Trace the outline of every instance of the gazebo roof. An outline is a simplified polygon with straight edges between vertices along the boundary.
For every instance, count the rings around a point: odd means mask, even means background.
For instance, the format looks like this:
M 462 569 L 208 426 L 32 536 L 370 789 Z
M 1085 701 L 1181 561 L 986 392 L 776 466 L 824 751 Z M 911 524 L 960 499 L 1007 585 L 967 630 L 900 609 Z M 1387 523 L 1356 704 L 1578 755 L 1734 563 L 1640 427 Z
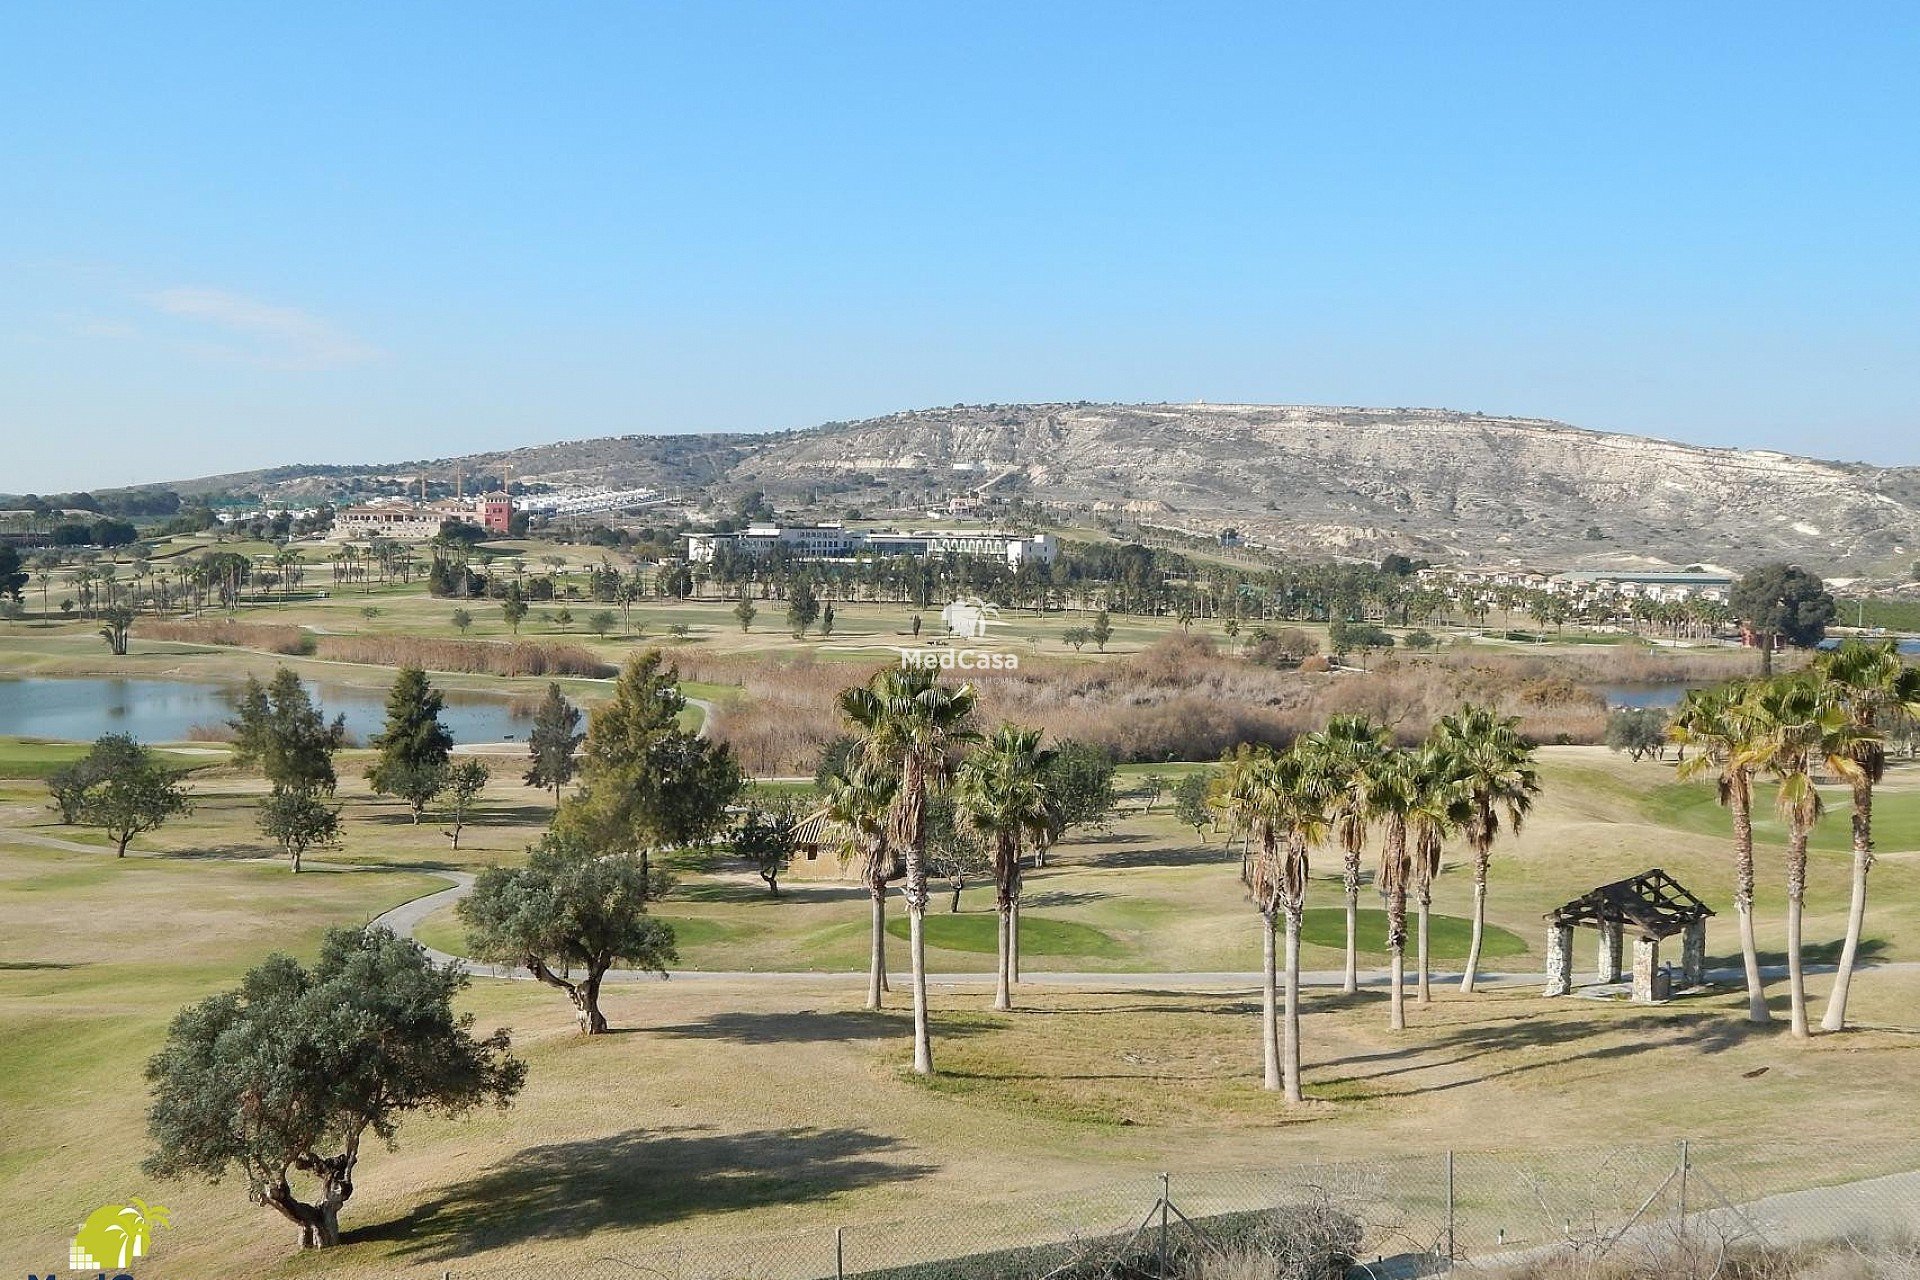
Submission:
M 1609 923 L 1632 928 L 1645 938 L 1662 939 L 1680 933 L 1690 924 L 1715 914 L 1710 908 L 1662 869 L 1654 868 L 1632 878 L 1604 885 L 1547 913 L 1546 918 L 1556 924 L 1598 926 Z

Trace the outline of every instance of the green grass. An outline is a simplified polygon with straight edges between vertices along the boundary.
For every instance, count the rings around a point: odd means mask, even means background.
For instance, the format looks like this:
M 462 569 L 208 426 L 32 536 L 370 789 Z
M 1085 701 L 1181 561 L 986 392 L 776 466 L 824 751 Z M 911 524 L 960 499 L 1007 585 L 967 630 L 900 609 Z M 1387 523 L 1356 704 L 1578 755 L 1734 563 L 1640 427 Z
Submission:
M 1021 949 L 1024 954 L 1117 957 L 1127 954 L 1120 942 L 1109 935 L 1091 926 L 1023 914 L 1021 921 Z M 927 915 L 925 933 L 927 946 L 944 950 L 991 955 L 997 951 L 997 914 L 976 913 Z M 908 920 L 897 917 L 887 923 L 887 932 L 901 940 L 908 937 Z
M 92 744 L 21 738 L 0 738 L 0 777 L 15 779 L 44 779 L 55 771 L 85 756 Z M 221 760 L 221 755 L 205 756 L 161 749 L 155 753 L 162 762 L 179 769 L 201 768 Z
M 1730 820 L 1716 800 L 1712 785 L 1706 782 L 1670 783 L 1646 791 L 1640 804 L 1644 815 L 1652 821 L 1702 835 L 1730 837 Z M 1883 852 L 1920 850 L 1920 791 L 1881 791 L 1876 792 L 1873 809 L 1873 831 L 1876 848 Z M 1842 852 L 1851 849 L 1850 800 L 1845 789 L 1822 788 L 1827 813 L 1814 830 L 1811 847 L 1819 851 Z M 1773 787 L 1763 782 L 1755 787 L 1754 835 L 1758 844 L 1781 845 L 1786 839 L 1786 827 L 1773 808 Z
M 1430 959 L 1443 960 L 1465 960 L 1470 942 L 1471 921 L 1457 916 L 1435 914 L 1429 920 Z M 1345 913 L 1342 907 L 1309 908 L 1304 914 L 1301 937 L 1304 943 L 1343 951 L 1345 946 Z M 1386 952 L 1387 915 L 1383 909 L 1361 908 L 1357 914 L 1357 945 L 1361 954 L 1385 956 Z M 1512 932 L 1489 923 L 1483 936 L 1482 959 L 1490 959 L 1523 955 L 1529 948 L 1524 940 Z M 1408 923 L 1410 955 L 1413 951 L 1415 922 L 1410 911 Z
M 673 928 L 677 947 L 684 951 L 689 948 L 719 945 L 742 941 L 747 931 L 734 923 L 697 916 L 661 914 L 659 918 Z M 453 955 L 466 955 L 465 930 L 453 908 L 446 908 L 429 915 L 415 930 L 414 937 L 426 946 Z

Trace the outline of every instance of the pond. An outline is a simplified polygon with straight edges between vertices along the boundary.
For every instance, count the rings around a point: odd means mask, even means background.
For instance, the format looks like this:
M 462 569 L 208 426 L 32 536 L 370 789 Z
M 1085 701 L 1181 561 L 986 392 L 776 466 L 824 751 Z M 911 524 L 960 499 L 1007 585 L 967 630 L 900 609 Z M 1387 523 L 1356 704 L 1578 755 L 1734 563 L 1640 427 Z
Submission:
M 1595 689 L 1605 700 L 1609 709 L 1626 708 L 1649 708 L 1668 710 L 1677 707 L 1691 686 L 1678 683 L 1629 684 L 1600 685 Z
M 0 735 L 87 741 L 108 733 L 126 733 L 143 742 L 185 741 L 196 727 L 216 728 L 232 717 L 240 685 L 147 678 L 34 678 L 0 679 Z M 458 744 L 523 740 L 532 720 L 503 699 L 448 693 L 441 718 Z M 309 682 L 308 689 L 330 718 L 343 713 L 353 741 L 363 744 L 383 727 L 385 690 Z

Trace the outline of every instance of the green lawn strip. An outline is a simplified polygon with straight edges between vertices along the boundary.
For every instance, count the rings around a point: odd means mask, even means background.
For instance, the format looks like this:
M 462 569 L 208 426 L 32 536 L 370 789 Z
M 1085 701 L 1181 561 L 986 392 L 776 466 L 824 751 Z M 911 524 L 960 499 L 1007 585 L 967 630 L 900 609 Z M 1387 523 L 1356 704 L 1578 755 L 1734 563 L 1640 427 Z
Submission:
M 1430 959 L 1463 961 L 1469 950 L 1472 923 L 1458 916 L 1435 914 L 1429 920 Z M 1343 907 L 1307 908 L 1302 922 L 1302 942 L 1343 952 L 1345 944 L 1345 913 Z M 1357 913 L 1357 945 L 1360 953 L 1372 957 L 1386 957 L 1387 914 L 1383 909 L 1363 907 Z M 1483 935 L 1482 960 L 1523 955 L 1530 949 L 1523 938 L 1489 922 Z M 1408 954 L 1413 954 L 1415 920 L 1411 907 L 1408 916 Z
M 39 780 L 83 757 L 91 748 L 91 744 L 15 737 L 0 737 L 0 778 Z M 224 762 L 224 753 L 208 755 L 162 749 L 156 749 L 160 760 L 173 767 L 184 770 L 199 769 Z
M 1024 911 L 1021 920 L 1021 948 L 1024 954 L 1088 956 L 1106 958 L 1124 958 L 1129 952 L 1119 940 L 1091 926 L 1042 917 Z M 942 950 L 991 955 L 997 951 L 997 913 L 968 912 L 927 915 L 925 929 L 927 946 Z M 908 936 L 908 920 L 898 915 L 886 924 L 888 935 L 903 940 Z
M 1711 782 L 1669 782 L 1642 792 L 1640 808 L 1647 820 L 1699 834 L 1720 837 L 1730 837 L 1730 818 L 1717 802 Z M 1883 852 L 1920 850 L 1920 791 L 1891 791 L 1883 789 L 1876 794 L 1873 810 L 1873 831 L 1876 849 Z M 1821 788 L 1827 813 L 1814 829 L 1811 848 L 1822 851 L 1843 852 L 1851 849 L 1850 800 L 1843 788 Z M 1786 825 L 1773 807 L 1773 787 L 1762 780 L 1755 786 L 1754 831 L 1756 843 L 1775 846 L 1785 844 Z

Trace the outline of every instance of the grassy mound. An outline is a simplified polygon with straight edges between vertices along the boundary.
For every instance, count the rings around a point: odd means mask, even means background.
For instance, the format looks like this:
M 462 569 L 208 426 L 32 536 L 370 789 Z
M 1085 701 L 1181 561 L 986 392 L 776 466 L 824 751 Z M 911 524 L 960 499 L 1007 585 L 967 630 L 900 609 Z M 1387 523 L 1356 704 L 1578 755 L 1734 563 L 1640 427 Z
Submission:
M 1109 934 L 1086 925 L 1023 914 L 1021 921 L 1021 951 L 1027 955 L 1060 955 L 1118 957 L 1127 954 L 1123 945 Z M 950 951 L 990 954 L 997 952 L 995 912 L 928 914 L 925 931 L 927 946 Z M 898 916 L 888 921 L 887 932 L 897 939 L 908 938 L 908 920 Z
M 1465 960 L 1471 940 L 1471 921 L 1460 917 L 1436 914 L 1430 917 L 1430 958 L 1438 960 Z M 1301 938 L 1306 944 L 1336 949 L 1345 948 L 1345 915 L 1342 907 L 1315 907 L 1305 911 Z M 1358 948 L 1363 954 L 1386 955 L 1387 918 L 1384 909 L 1362 908 L 1358 913 Z M 1488 923 L 1483 940 L 1482 959 L 1491 959 L 1526 954 L 1527 942 L 1510 931 Z M 1412 910 L 1408 910 L 1409 954 L 1413 953 L 1416 925 Z

